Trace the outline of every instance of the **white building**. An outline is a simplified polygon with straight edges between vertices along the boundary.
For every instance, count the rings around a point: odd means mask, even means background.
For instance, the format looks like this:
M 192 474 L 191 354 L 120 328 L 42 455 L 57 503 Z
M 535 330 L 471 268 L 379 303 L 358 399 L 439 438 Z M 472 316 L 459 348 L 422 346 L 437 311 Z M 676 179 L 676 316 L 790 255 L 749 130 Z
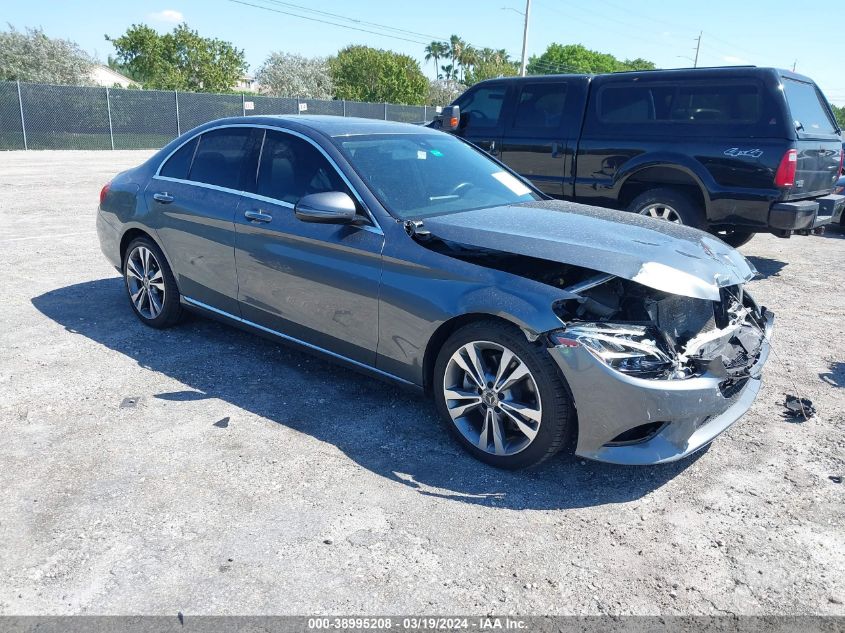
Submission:
M 90 74 L 91 81 L 99 86 L 110 87 L 119 86 L 123 88 L 128 88 L 134 86 L 139 86 L 139 84 L 122 74 L 104 65 L 97 64 L 93 68 Z

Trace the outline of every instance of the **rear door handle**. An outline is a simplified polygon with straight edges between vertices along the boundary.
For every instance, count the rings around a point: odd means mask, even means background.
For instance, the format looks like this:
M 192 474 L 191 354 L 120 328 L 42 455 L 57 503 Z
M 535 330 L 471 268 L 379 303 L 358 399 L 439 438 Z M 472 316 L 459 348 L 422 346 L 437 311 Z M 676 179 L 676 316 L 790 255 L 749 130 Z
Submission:
M 272 215 L 266 213 L 260 210 L 253 211 L 246 211 L 243 216 L 252 222 L 256 222 L 265 223 L 272 221 Z
M 166 192 L 158 192 L 153 194 L 153 199 L 163 204 L 168 204 L 174 201 L 174 197 Z
M 490 144 L 489 148 L 488 153 L 494 156 L 498 155 L 499 151 L 496 146 L 496 142 L 492 141 Z

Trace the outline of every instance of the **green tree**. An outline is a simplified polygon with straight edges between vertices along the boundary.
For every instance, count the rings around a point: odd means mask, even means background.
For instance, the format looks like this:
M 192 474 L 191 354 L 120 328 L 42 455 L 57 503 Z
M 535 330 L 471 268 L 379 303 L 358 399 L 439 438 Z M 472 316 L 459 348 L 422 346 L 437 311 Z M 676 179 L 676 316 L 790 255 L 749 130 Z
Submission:
M 333 58 L 328 61 L 335 89 L 335 96 L 339 99 L 419 105 L 424 104 L 428 93 L 428 81 L 420 69 L 418 62 L 410 56 L 389 51 L 358 45 L 352 45 L 343 49 Z
M 845 106 L 838 106 L 831 104 L 831 107 L 833 111 L 838 124 L 841 129 L 845 129 Z
M 161 35 L 153 29 L 145 25 L 134 24 L 121 36 L 116 38 L 106 37 L 115 47 L 117 67 L 150 89 L 183 90 L 214 92 L 229 92 L 247 70 L 244 52 L 236 48 L 230 43 L 219 39 L 203 37 L 183 23 L 177 26 L 172 32 Z
M 437 41 L 433 41 L 424 48 L 426 62 L 433 60 L 435 68 L 435 78 L 440 80 L 440 75 L 439 60 L 449 54 L 449 45 L 445 42 Z
M 9 81 L 22 81 L 66 85 L 91 85 L 90 73 L 96 62 L 74 42 L 65 39 L 49 38 L 41 28 L 27 28 L 22 32 L 15 29 L 12 25 L 8 25 L 9 31 L 0 32 L 0 80 Z
M 653 63 L 643 59 L 625 60 L 620 60 L 613 55 L 588 49 L 580 44 L 565 45 L 554 43 L 549 45 L 543 55 L 530 57 L 527 67 L 527 74 L 578 73 L 606 73 L 630 70 L 643 70 L 656 68 Z
M 465 82 L 467 86 L 488 79 L 500 77 L 514 76 L 519 73 L 519 64 L 511 60 L 504 49 L 495 50 L 490 48 L 484 48 L 476 52 L 473 67 L 465 74 Z
M 289 53 L 273 52 L 267 59 L 256 74 L 256 80 L 262 93 L 282 97 L 298 97 L 320 99 L 331 99 L 334 94 L 332 79 L 327 59 L 322 57 L 308 58 L 295 54 Z

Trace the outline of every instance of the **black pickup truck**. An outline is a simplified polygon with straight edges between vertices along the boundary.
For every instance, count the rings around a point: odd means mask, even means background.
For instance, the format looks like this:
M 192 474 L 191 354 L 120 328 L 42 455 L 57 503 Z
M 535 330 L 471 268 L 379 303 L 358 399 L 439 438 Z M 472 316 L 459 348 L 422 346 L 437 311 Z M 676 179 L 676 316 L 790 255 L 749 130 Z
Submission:
M 709 230 L 736 247 L 746 242 L 757 232 L 769 232 L 782 237 L 819 231 L 845 204 L 845 196 L 832 194 L 843 160 L 841 132 L 826 99 L 811 79 L 788 71 L 754 67 L 715 68 L 629 72 L 600 75 L 560 75 L 495 79 L 476 84 L 465 92 L 430 125 L 455 133 L 492 154 L 550 196 L 640 213 Z

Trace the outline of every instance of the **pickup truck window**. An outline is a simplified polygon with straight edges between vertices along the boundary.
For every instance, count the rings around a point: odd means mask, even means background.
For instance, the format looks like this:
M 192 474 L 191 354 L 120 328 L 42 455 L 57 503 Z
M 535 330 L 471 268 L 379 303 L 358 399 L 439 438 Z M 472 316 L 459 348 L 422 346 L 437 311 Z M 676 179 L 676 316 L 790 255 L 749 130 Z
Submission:
M 555 129 L 561 127 L 566 98 L 567 84 L 561 83 L 542 82 L 544 83 L 526 84 L 522 87 L 517 103 L 512 127 L 519 129 Z
M 760 119 L 761 105 L 760 88 L 755 84 L 737 84 L 705 85 L 691 83 L 678 86 L 663 85 L 645 86 L 609 85 L 603 88 L 598 99 L 599 116 L 602 121 L 608 123 L 690 122 L 701 123 L 755 123 Z
M 822 102 L 819 94 L 814 85 L 809 83 L 798 81 L 784 77 L 783 82 L 784 91 L 796 129 L 800 132 L 810 133 L 835 134 L 835 125 Z
M 503 84 L 496 86 L 485 86 L 469 93 L 458 99 L 455 103 L 460 107 L 461 117 L 461 129 L 466 130 L 481 128 L 495 128 L 499 126 L 499 120 L 504 102 L 507 89 Z

